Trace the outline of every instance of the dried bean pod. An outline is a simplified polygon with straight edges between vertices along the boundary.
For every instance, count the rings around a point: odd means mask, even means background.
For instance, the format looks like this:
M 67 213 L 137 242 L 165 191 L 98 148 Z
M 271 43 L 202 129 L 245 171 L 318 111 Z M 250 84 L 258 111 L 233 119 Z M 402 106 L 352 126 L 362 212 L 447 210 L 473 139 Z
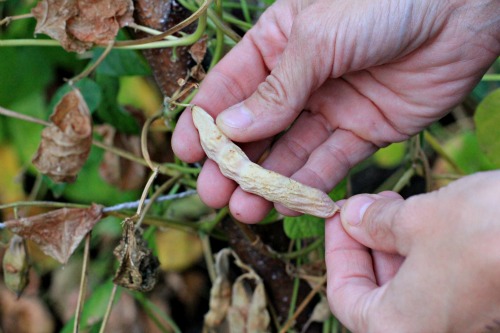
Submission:
M 327 194 L 315 188 L 307 186 L 275 172 L 265 169 L 249 160 L 243 151 L 223 134 L 215 124 L 213 119 L 208 113 L 198 106 L 192 108 L 193 121 L 199 132 L 201 144 L 207 156 L 218 164 L 223 175 L 237 182 L 243 190 L 260 196 L 272 202 L 281 203 L 286 207 L 295 211 L 312 215 L 323 218 L 332 217 L 338 209 L 337 205 L 331 200 Z

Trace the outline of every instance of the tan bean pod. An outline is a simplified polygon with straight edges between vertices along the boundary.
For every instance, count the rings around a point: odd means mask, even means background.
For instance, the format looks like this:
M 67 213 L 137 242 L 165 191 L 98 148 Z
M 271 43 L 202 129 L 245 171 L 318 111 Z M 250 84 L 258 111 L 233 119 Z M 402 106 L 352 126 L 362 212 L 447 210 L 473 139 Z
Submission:
M 315 188 L 307 186 L 273 171 L 265 169 L 249 160 L 245 153 L 219 130 L 211 116 L 205 110 L 195 105 L 192 109 L 193 121 L 200 135 L 201 144 L 207 156 L 218 164 L 223 175 L 237 182 L 243 190 L 260 196 L 272 202 L 282 204 L 291 210 L 324 218 L 332 217 L 339 208 L 327 194 Z

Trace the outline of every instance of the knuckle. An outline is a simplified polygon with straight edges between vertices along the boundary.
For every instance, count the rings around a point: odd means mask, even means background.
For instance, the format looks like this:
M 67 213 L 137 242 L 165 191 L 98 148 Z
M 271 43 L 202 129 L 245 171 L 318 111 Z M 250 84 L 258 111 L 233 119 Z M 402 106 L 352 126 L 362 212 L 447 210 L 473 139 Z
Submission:
M 300 141 L 291 138 L 287 136 L 286 136 L 284 137 L 283 138 L 282 143 L 289 154 L 287 155 L 291 156 L 297 160 L 302 164 L 303 164 L 307 161 L 309 154 L 309 152 Z
M 286 85 L 283 79 L 279 78 L 276 74 L 271 73 L 258 87 L 256 93 L 257 96 L 263 104 L 269 107 L 277 106 L 282 107 L 287 107 L 289 106 L 287 93 L 286 89 Z

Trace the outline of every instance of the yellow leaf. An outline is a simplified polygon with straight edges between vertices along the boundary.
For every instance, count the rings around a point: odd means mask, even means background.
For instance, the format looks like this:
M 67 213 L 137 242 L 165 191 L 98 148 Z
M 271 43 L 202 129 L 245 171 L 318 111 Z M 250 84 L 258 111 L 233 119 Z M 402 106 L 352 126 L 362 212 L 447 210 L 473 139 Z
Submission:
M 156 241 L 158 252 L 158 257 L 161 269 L 165 271 L 181 271 L 189 267 L 198 261 L 203 256 L 203 250 L 201 242 L 198 236 L 176 229 L 159 230 L 156 234 Z
M 4 204 L 24 200 L 24 193 L 22 185 L 18 179 L 21 171 L 21 166 L 17 155 L 13 147 L 6 145 L 0 145 L 0 162 L 2 166 L 2 171 L 0 174 L 0 203 Z

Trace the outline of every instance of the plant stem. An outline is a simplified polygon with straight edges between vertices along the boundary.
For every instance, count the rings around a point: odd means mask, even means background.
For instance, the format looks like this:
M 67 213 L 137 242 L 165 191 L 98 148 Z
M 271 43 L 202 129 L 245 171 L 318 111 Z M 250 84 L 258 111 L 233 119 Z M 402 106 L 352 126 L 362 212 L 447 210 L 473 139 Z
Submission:
M 244 17 L 247 23 L 251 24 L 252 20 L 250 14 L 248 4 L 246 0 L 240 0 L 241 8 Z
M 142 39 L 134 40 L 122 41 L 116 42 L 117 47 L 124 46 L 138 46 L 146 44 L 151 44 L 160 41 L 166 37 L 175 33 L 183 29 L 196 21 L 197 19 L 202 17 L 211 3 L 211 0 L 204 0 L 200 7 L 189 17 L 173 27 L 162 33 L 161 34 L 143 38 Z M 193 35 L 197 33 L 195 32 Z
M 443 158 L 455 171 L 461 175 L 465 175 L 466 174 L 461 168 L 452 158 L 441 146 L 441 145 L 437 139 L 428 131 L 424 131 L 424 138 L 425 140 L 437 154 Z
M 173 186 L 180 177 L 181 176 L 177 176 L 170 179 L 160 186 L 151 197 L 149 201 L 144 208 L 136 225 L 136 228 L 139 228 L 143 221 L 145 216 L 149 210 L 156 201 L 158 197 L 160 197 L 161 194 L 166 191 Z
M 315 241 L 307 246 L 301 249 L 297 250 L 293 252 L 283 253 L 276 253 L 275 256 L 280 259 L 286 259 L 290 260 L 299 258 L 310 253 L 319 248 L 323 245 L 324 241 L 324 238 L 320 238 Z
M 392 190 L 392 191 L 396 192 L 400 192 L 405 186 L 407 186 L 411 179 L 415 174 L 415 168 L 411 167 L 408 169 L 407 169 L 398 181 L 394 186 Z
M 86 292 L 88 273 L 88 267 L 90 247 L 91 231 L 89 231 L 86 236 L 85 242 L 83 263 L 82 268 L 81 279 L 79 291 L 77 307 L 75 311 L 75 315 L 74 328 L 73 332 L 78 333 L 80 326 L 80 319 L 83 308 L 83 305 Z
M 293 317 L 294 312 L 297 305 L 297 297 L 299 293 L 300 279 L 298 275 L 296 275 L 293 281 L 292 297 L 290 301 L 290 307 L 288 311 L 288 321 L 290 321 Z M 302 258 L 298 256 L 296 265 L 298 270 L 302 262 Z M 297 250 L 300 251 L 301 249 L 300 242 L 297 242 Z
M 0 107 L 0 115 L 4 115 L 9 117 L 18 119 L 33 123 L 34 123 L 45 126 L 50 126 L 51 124 L 50 122 L 37 118 L 26 115 L 10 110 Z
M 500 81 L 500 74 L 486 74 L 482 77 L 481 81 Z
M 72 86 L 77 82 L 82 79 L 90 75 L 104 60 L 110 52 L 112 49 L 114 45 L 114 41 L 113 41 L 108 44 L 108 45 L 103 52 L 96 61 L 89 66 L 82 72 L 76 76 L 68 80 L 68 85 Z
M 1 20 L 0 21 L 0 26 L 5 25 L 3 24 L 7 25 L 11 23 L 12 21 L 24 19 L 31 18 L 33 18 L 33 14 L 31 13 L 28 13 L 19 15 L 14 16 L 10 16 L 6 17 Z
M 215 49 L 210 66 L 208 67 L 211 69 L 215 66 L 222 57 L 223 48 L 224 44 L 224 33 L 221 28 L 217 28 L 216 31 L 216 44 Z M 223 15 L 222 4 L 222 0 L 215 0 L 216 10 L 216 14 L 218 18 L 222 20 Z
M 204 257 L 207 268 L 208 274 L 212 284 L 213 284 L 217 276 L 214 264 L 213 258 L 213 254 L 210 243 L 210 240 L 207 234 L 203 232 L 198 232 L 202 244 Z
M 106 311 L 104 316 L 103 321 L 100 328 L 99 333 L 104 333 L 106 328 L 109 317 L 111 313 L 115 297 L 118 286 L 115 284 L 113 284 L 113 288 L 111 292 L 110 298 L 107 305 Z
M 325 282 L 326 282 L 327 277 L 325 274 L 321 280 L 321 282 L 316 285 L 309 293 L 299 306 L 292 317 L 289 319 L 287 321 L 280 331 L 280 333 L 284 333 L 288 331 L 292 326 L 294 323 L 296 319 L 304 310 L 311 301 L 316 294 L 321 290 Z

